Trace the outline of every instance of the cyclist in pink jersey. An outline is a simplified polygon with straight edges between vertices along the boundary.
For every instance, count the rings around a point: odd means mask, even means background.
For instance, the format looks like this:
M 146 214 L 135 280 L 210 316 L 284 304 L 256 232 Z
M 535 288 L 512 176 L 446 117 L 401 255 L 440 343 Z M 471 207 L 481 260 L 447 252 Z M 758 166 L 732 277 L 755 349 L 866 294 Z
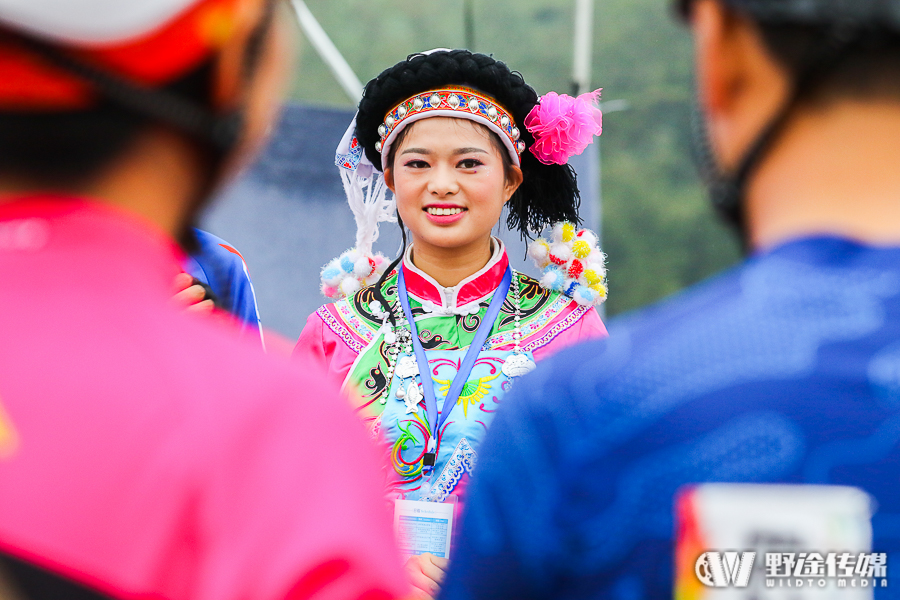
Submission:
M 0 569 L 0 579 L 24 598 L 95 597 L 193 599 L 390 599 L 407 593 L 376 474 L 377 461 L 360 425 L 317 370 L 264 356 L 257 340 L 239 338 L 215 321 L 180 310 L 171 300 L 173 279 L 181 271 L 193 218 L 225 176 L 258 145 L 272 118 L 284 72 L 284 34 L 273 0 L 67 0 L 0 0 L 0 281 Z

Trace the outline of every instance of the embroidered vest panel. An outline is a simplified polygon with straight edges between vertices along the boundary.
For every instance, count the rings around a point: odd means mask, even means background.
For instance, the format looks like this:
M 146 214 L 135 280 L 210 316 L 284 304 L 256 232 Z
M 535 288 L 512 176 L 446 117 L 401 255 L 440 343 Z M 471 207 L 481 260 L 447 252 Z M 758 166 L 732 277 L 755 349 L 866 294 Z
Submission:
M 381 320 L 371 308 L 378 305 L 373 288 L 365 288 L 354 295 L 317 311 L 328 327 L 358 355 L 344 383 L 345 391 L 350 394 L 358 412 L 390 452 L 389 482 L 393 490 L 409 499 L 439 500 L 458 488 L 475 464 L 478 450 L 497 407 L 513 383 L 500 369 L 514 347 L 515 309 L 511 295 L 507 298 L 458 401 L 439 435 L 440 445 L 430 490 L 423 496 L 420 485 L 425 441 L 430 431 L 423 400 L 416 410 L 396 396 L 397 389 L 409 387 L 410 379 L 387 379 L 389 356 Z M 410 303 L 421 341 L 429 361 L 437 402 L 440 407 L 465 353 L 486 313 L 491 295 L 479 302 L 478 313 L 466 315 L 437 314 L 411 296 Z M 590 308 L 580 306 L 562 294 L 542 288 L 536 279 L 519 274 L 522 348 L 532 358 L 531 352 L 551 342 L 556 335 L 575 324 Z M 397 277 L 395 272 L 383 285 L 382 292 L 389 305 L 397 304 Z

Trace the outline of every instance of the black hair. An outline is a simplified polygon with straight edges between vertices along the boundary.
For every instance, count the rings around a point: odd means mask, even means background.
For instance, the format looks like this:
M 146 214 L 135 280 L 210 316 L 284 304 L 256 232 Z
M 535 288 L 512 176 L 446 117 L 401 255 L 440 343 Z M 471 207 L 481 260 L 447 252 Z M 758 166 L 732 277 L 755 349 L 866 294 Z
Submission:
M 406 229 L 398 212 L 397 219 L 401 231 L 402 241 L 401 250 L 398 257 L 393 261 L 389 265 L 379 279 L 373 286 L 373 291 L 375 298 L 386 312 L 393 327 L 397 327 L 396 317 L 394 313 L 394 307 L 392 307 L 384 296 L 382 290 L 384 284 L 387 279 L 403 259 L 406 251 L 408 240 L 407 241 Z
M 381 169 L 381 154 L 374 148 L 379 139 L 378 129 L 388 112 L 401 102 L 416 94 L 447 85 L 461 85 L 471 87 L 492 97 L 511 114 L 521 133 L 521 139 L 529 149 L 535 140 L 524 125 L 525 118 L 538 101 L 538 94 L 524 80 L 520 73 L 511 70 L 502 62 L 488 56 L 463 50 L 452 50 L 412 55 L 383 72 L 366 85 L 357 116 L 357 136 L 369 159 L 377 168 Z M 532 232 L 538 232 L 551 223 L 561 221 L 580 222 L 578 211 L 580 198 L 574 169 L 568 165 L 544 165 L 527 149 L 521 154 L 522 183 L 508 202 L 509 214 L 506 225 L 512 230 L 518 230 L 524 239 Z
M 897 75 L 900 71 L 900 26 L 888 12 L 897 6 L 897 0 L 855 0 L 849 3 L 824 0 L 721 0 L 722 4 L 736 15 L 746 18 L 755 24 L 770 55 L 786 72 L 790 80 L 790 91 L 782 106 L 757 135 L 735 168 L 729 173 L 722 172 L 715 159 L 703 118 L 695 101 L 693 131 L 694 143 L 701 174 L 707 183 L 713 204 L 728 225 L 733 226 L 745 248 L 749 248 L 744 211 L 744 196 L 748 182 L 790 119 L 796 107 L 803 104 L 823 104 L 835 99 L 852 98 L 869 99 L 887 94 L 897 99 L 900 95 Z M 690 18 L 694 0 L 677 0 L 674 7 L 684 20 Z
M 856 98 L 864 100 L 879 97 L 900 99 L 900 34 L 873 30 L 857 37 L 852 45 L 845 50 L 831 67 L 814 85 L 803 91 L 802 100 L 814 102 L 826 102 L 833 99 Z M 760 23 L 760 31 L 767 49 L 781 67 L 787 71 L 794 80 L 801 76 L 810 56 L 833 32 L 825 26 Z
M 160 88 L 144 88 L 114 74 L 95 67 L 70 53 L 66 49 L 7 28 L 0 28 L 0 42 L 18 47 L 41 61 L 88 83 L 97 96 L 96 104 L 86 109 L 55 112 L 21 110 L 0 112 L 0 174 L 40 181 L 49 186 L 74 187 L 89 181 L 126 149 L 146 128 L 155 123 L 171 126 L 188 137 L 196 149 L 204 167 L 200 189 L 188 207 L 188 223 L 179 236 L 180 243 L 189 252 L 197 249 L 197 241 L 190 226 L 196 215 L 212 194 L 230 155 L 243 133 L 243 114 L 240 110 L 218 115 L 213 108 L 213 57 L 168 85 Z M 247 40 L 242 58 L 242 78 L 249 78 L 256 70 L 266 38 L 273 24 L 275 0 L 264 0 L 261 18 Z
M 97 104 L 85 109 L 53 112 L 45 111 L 0 111 L 0 173 L 40 181 L 53 186 L 79 186 L 88 181 L 128 147 L 150 123 L 152 119 L 109 100 L 101 99 Z M 212 64 L 207 62 L 165 88 L 170 92 L 202 106 L 210 106 Z M 209 148 L 199 147 L 201 153 L 208 154 Z M 206 156 L 207 161 L 212 161 L 212 156 Z
M 797 2 L 778 0 L 750 2 L 746 0 L 723 0 L 723 4 L 754 22 L 771 57 L 795 82 L 800 79 L 821 54 L 824 46 L 842 42 L 841 51 L 811 84 L 801 91 L 800 101 L 820 102 L 843 98 L 870 99 L 876 97 L 900 98 L 900 27 L 890 19 L 859 19 L 858 15 L 845 15 L 843 9 L 829 11 L 829 1 Z M 694 0 L 677 0 L 675 7 L 681 18 L 688 19 Z M 877 14 L 877 10 L 860 7 L 860 14 Z M 890 1 L 878 4 L 883 8 L 898 3 Z M 854 0 L 863 4 L 876 4 L 865 0 Z

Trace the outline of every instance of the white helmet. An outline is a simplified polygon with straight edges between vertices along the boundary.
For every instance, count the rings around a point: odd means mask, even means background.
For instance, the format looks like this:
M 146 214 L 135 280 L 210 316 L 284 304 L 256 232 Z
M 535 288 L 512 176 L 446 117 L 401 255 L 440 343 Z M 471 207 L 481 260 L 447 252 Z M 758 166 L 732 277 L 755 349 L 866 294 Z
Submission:
M 158 29 L 195 4 L 199 0 L 0 0 L 0 23 L 44 39 L 76 45 L 97 46 L 121 43 Z

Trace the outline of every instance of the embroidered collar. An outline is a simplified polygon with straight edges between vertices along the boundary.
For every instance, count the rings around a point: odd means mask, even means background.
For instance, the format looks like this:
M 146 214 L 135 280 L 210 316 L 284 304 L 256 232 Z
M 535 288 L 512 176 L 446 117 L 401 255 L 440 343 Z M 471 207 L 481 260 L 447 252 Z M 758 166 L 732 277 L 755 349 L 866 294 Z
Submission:
M 448 315 L 453 314 L 462 315 L 477 314 L 480 303 L 490 296 L 499 285 L 509 263 L 505 247 L 502 241 L 493 237 L 493 252 L 491 258 L 485 266 L 477 272 L 461 281 L 457 286 L 443 287 L 431 277 L 416 267 L 411 260 L 413 245 L 408 248 L 403 261 L 404 274 L 409 294 L 421 303 L 427 311 Z

